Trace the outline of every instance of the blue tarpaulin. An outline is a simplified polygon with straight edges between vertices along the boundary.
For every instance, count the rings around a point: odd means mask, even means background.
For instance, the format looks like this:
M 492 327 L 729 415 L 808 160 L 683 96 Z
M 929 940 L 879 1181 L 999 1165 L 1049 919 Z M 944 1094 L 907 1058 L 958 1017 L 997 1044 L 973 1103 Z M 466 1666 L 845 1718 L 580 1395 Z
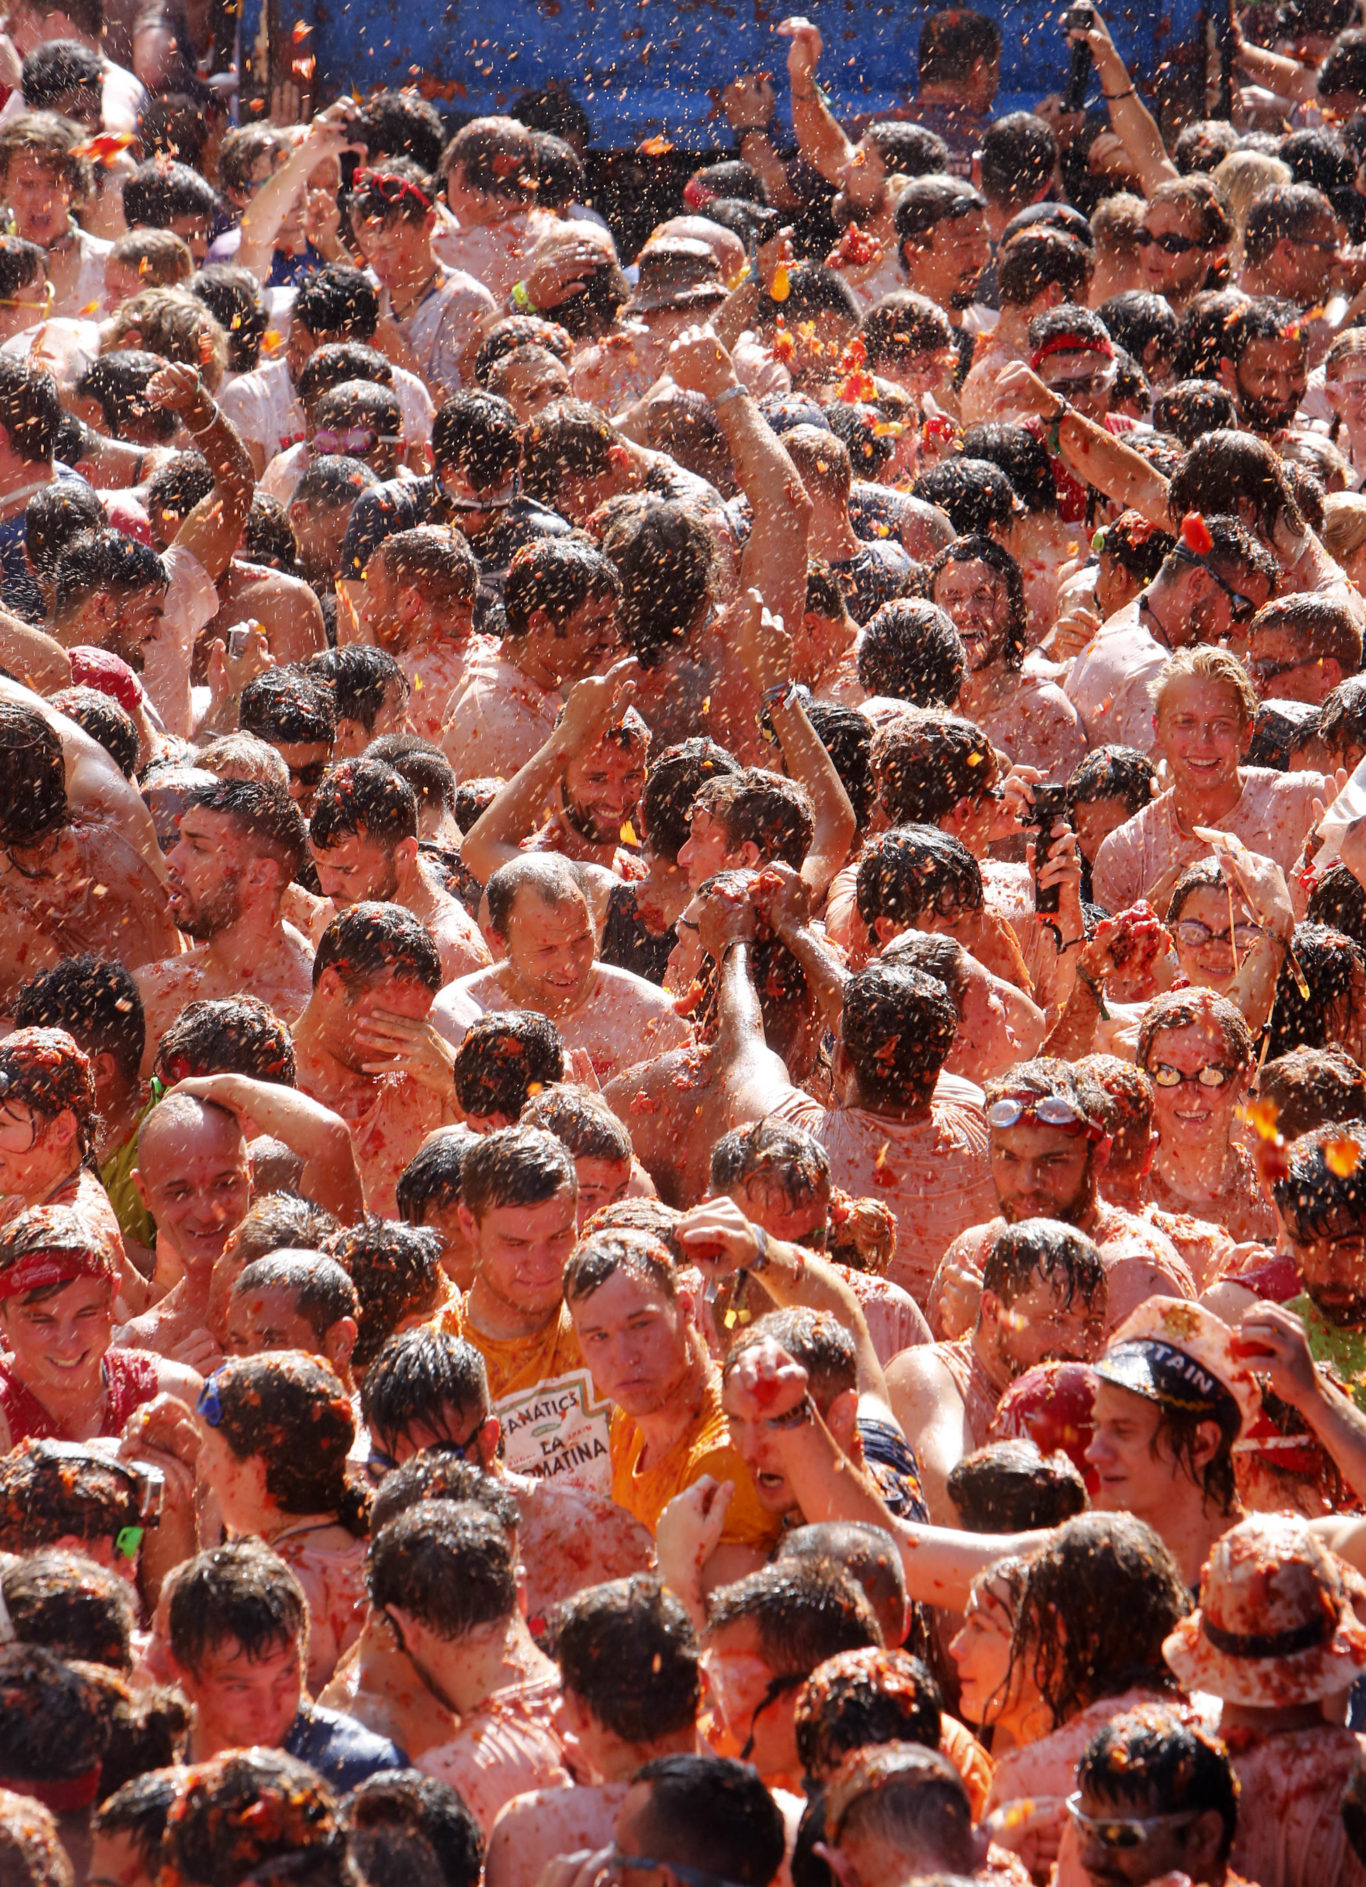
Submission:
M 465 114 L 502 111 L 520 91 L 556 80 L 568 83 L 593 120 L 595 146 L 622 148 L 659 136 L 685 148 L 704 149 L 728 141 L 728 127 L 716 104 L 720 89 L 741 70 L 771 69 L 784 100 L 786 43 L 772 31 L 790 7 L 761 0 L 292 0 L 281 0 L 283 31 L 300 18 L 311 24 L 322 94 L 434 80 L 434 98 Z M 839 116 L 883 109 L 913 93 L 920 22 L 934 8 L 901 0 L 810 0 L 807 10 L 826 38 L 819 76 Z M 999 111 L 1031 104 L 1065 82 L 1069 52 L 1058 23 L 1064 4 L 1014 5 L 972 0 L 1001 21 L 1004 53 Z M 1133 5 L 1105 13 L 1115 39 L 1137 81 L 1151 96 L 1161 88 L 1163 67 L 1199 39 L 1199 0 L 1171 0 L 1162 12 Z M 250 40 L 258 0 L 247 0 L 243 38 Z

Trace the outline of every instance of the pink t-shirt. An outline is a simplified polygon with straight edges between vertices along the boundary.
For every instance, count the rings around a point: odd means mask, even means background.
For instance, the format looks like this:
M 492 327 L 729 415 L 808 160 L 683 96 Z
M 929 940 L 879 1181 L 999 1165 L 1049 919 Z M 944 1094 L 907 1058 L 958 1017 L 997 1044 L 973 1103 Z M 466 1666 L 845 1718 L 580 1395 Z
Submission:
M 967 1228 L 991 1216 L 996 1204 L 988 1170 L 988 1133 L 983 1110 L 976 1104 L 935 1099 L 925 1117 L 905 1122 L 854 1107 L 829 1111 L 804 1093 L 794 1092 L 775 1111 L 776 1116 L 813 1133 L 827 1149 L 834 1182 L 855 1197 L 872 1196 L 886 1204 L 897 1220 L 897 1246 L 887 1274 L 923 1307 L 936 1267 L 951 1243 Z
M 510 779 L 542 746 L 553 730 L 562 704 L 560 694 L 545 689 L 491 649 L 472 654 L 448 699 L 438 742 L 460 778 L 495 776 Z M 417 725 L 413 706 L 409 711 Z
M 569 1787 L 572 1779 L 564 1766 L 561 1746 L 553 1727 L 553 1714 L 560 1687 L 557 1680 L 549 1677 L 491 1695 L 480 1709 L 463 1718 L 450 1742 L 427 1750 L 416 1761 L 421 1770 L 455 1787 L 477 1820 L 486 1839 L 501 1808 L 515 1797 L 537 1789 Z
M 1079 714 L 1090 747 L 1122 744 L 1150 754 L 1155 744 L 1151 688 L 1171 653 L 1155 639 L 1139 609 L 1137 597 L 1105 622 L 1099 634 L 1074 658 L 1063 689 Z
M 659 987 L 630 972 L 596 963 L 585 996 L 570 1014 L 554 1018 L 566 1050 L 586 1049 L 600 1084 L 641 1062 L 655 1059 L 668 1050 L 692 1043 L 692 1026 L 675 1012 L 671 998 Z M 442 1034 L 458 1045 L 468 1027 L 482 1013 L 524 1007 L 511 995 L 497 967 L 459 979 L 439 994 L 431 1010 L 431 1020 Z
M 1093 877 L 1095 899 L 1112 913 L 1124 910 L 1156 889 L 1172 872 L 1210 854 L 1208 845 L 1177 827 L 1174 790 L 1168 790 L 1109 835 L 1098 850 Z M 1243 789 L 1238 803 L 1218 820 L 1219 829 L 1235 834 L 1252 850 L 1275 861 L 1289 875 L 1313 822 L 1313 801 L 1325 798 L 1326 781 L 1321 773 L 1305 771 L 1285 773 L 1247 766 L 1242 771 Z
M 463 687 L 477 662 L 497 661 L 498 642 L 493 638 L 476 634 L 459 641 L 445 639 L 423 648 L 404 650 L 395 655 L 410 686 L 408 712 L 411 729 L 422 738 L 439 745 L 447 711 L 457 690 Z

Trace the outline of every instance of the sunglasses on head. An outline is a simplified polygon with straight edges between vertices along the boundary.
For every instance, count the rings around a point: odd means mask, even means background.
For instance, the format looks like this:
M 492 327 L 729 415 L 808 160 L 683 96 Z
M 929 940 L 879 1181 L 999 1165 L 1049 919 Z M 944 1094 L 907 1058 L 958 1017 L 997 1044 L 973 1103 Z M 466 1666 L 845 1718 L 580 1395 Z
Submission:
M 218 1371 L 206 1379 L 195 1405 L 195 1411 L 212 1429 L 220 1426 L 224 1417 L 218 1390 Z
M 990 1126 L 1001 1130 L 1010 1129 L 1031 1116 L 1041 1124 L 1072 1133 L 1088 1131 L 1089 1124 L 1084 1115 L 1065 1097 L 1053 1095 L 1038 1096 L 1003 1097 L 992 1103 L 987 1110 L 987 1119 Z
M 1233 606 L 1232 617 L 1235 622 L 1243 622 L 1255 614 L 1258 606 L 1254 600 L 1239 591 L 1222 576 L 1205 558 L 1190 550 L 1179 542 L 1172 553 L 1179 561 L 1199 568 L 1206 573 L 1227 596 Z
M 353 191 L 373 194 L 389 207 L 399 204 L 409 195 L 416 200 L 424 211 L 432 208 L 432 201 L 422 189 L 410 181 L 394 174 L 365 169 L 356 171 L 353 182 Z

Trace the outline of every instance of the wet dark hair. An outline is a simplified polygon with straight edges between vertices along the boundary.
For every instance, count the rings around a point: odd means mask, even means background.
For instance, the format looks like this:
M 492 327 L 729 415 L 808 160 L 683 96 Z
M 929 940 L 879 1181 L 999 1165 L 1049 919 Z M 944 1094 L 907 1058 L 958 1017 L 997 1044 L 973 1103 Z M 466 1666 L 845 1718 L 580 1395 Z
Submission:
M 340 1814 L 347 1836 L 347 1852 L 368 1887 L 380 1887 L 384 1881 L 413 1880 L 406 1859 L 406 1842 L 415 1841 L 430 1850 L 441 1887 L 479 1887 L 484 1861 L 484 1843 L 479 1824 L 457 1790 L 448 1783 L 413 1769 L 379 1771 L 365 1778 L 343 1799 Z M 377 1856 L 386 1854 L 397 1838 L 397 1866 L 391 1875 L 378 1873 L 375 1864 Z
M 343 1317 L 359 1320 L 359 1301 L 350 1276 L 336 1260 L 320 1255 L 283 1253 L 253 1259 L 244 1268 L 232 1286 L 233 1295 L 245 1295 L 248 1291 L 278 1289 L 290 1294 L 297 1314 L 307 1322 L 314 1340 L 320 1347 L 329 1330 Z
M 831 1775 L 843 1757 L 856 1750 L 892 1743 L 913 1743 L 937 1750 L 941 1741 L 943 1702 L 939 1686 L 922 1660 L 901 1649 L 840 1653 L 818 1666 L 798 1695 L 794 1713 L 795 1745 L 807 1776 Z
M 598 1584 L 578 1593 L 558 1608 L 551 1625 L 551 1646 L 565 1690 L 574 1693 L 610 1732 L 628 1744 L 644 1744 L 691 1727 L 696 1720 L 701 1694 L 698 1648 L 691 1621 L 679 1600 L 652 1574 L 639 1574 Z
M 440 749 L 412 734 L 389 734 L 372 741 L 364 752 L 363 758 L 383 761 L 408 781 L 418 798 L 420 808 L 436 803 L 449 812 L 454 810 L 456 801 L 456 775 L 449 761 Z
M 984 894 L 980 866 L 962 842 L 933 826 L 898 826 L 870 842 L 859 862 L 856 880 L 856 903 L 860 917 L 870 928 L 879 916 L 912 924 L 927 910 L 948 918 L 958 913 L 982 909 Z
M 648 1798 L 638 1820 L 648 1848 L 665 1863 L 701 1868 L 741 1887 L 768 1887 L 782 1864 L 785 1845 L 782 1817 L 771 1794 L 749 1764 L 712 1756 L 681 1754 L 654 1758 L 636 1771 L 631 1782 L 648 1787 Z
M 28 463 L 52 463 L 54 441 L 62 419 L 62 408 L 55 379 L 49 372 L 35 369 L 31 364 L 0 357 L 0 428 L 7 436 L 16 455 Z
M 380 762 L 362 757 L 343 760 L 329 767 L 319 784 L 309 824 L 310 842 L 321 851 L 328 851 L 349 837 L 362 836 L 390 855 L 402 840 L 418 838 L 418 805 L 411 787 L 394 770 Z
M 1140 290 L 1128 290 L 1109 299 L 1097 311 L 1117 347 L 1123 349 L 1141 365 L 1146 366 L 1148 349 L 1157 346 L 1156 366 L 1169 365 L 1175 353 L 1179 331 L 1179 321 L 1169 302 L 1162 295 Z
M 336 1803 L 330 1788 L 311 1767 L 279 1750 L 260 1748 L 229 1750 L 188 1771 L 169 1815 L 162 1851 L 163 1869 L 187 1887 L 240 1887 L 246 1880 L 273 1887 L 298 1878 L 303 1863 L 317 1864 L 320 1873 L 303 1872 L 300 1887 L 332 1887 L 326 1863 L 334 1857 Z M 277 1872 L 270 1872 L 270 1863 L 281 1863 Z
M 1174 436 L 1186 449 L 1211 430 L 1234 428 L 1237 423 L 1237 407 L 1232 394 L 1218 382 L 1205 379 L 1187 379 L 1158 393 L 1154 400 L 1151 418 L 1156 431 Z
M 300 575 L 298 542 L 287 510 L 279 500 L 258 489 L 253 495 L 242 537 L 240 555 L 244 560 L 294 576 Z
M 136 1851 L 149 1878 L 155 1878 L 158 1856 L 170 1808 L 176 1797 L 179 1779 L 178 1768 L 159 1768 L 139 1775 L 105 1796 L 92 1810 L 91 1827 L 96 1834 L 122 1834 Z
M 563 1080 L 565 1068 L 564 1048 L 558 1029 L 549 1018 L 534 1011 L 494 1011 L 478 1016 L 469 1026 L 456 1051 L 453 1071 L 455 1094 L 465 1115 L 478 1117 L 500 1113 L 516 1121 L 531 1096 L 542 1087 Z
M 106 510 L 97 493 L 83 481 L 61 480 L 44 485 L 29 499 L 24 511 L 25 529 L 24 538 L 27 557 L 38 576 L 51 579 L 55 576 L 66 547 L 77 537 L 102 530 L 108 523 Z
M 789 270 L 789 294 L 785 300 L 775 300 L 766 292 L 761 292 L 752 319 L 754 327 L 761 333 L 768 333 L 780 323 L 795 331 L 801 323 L 814 321 L 825 315 L 841 316 L 848 320 L 852 329 L 858 329 L 861 310 L 852 290 L 838 273 L 813 260 L 797 262 Z
M 139 735 L 130 715 L 112 696 L 95 687 L 76 685 L 59 691 L 49 697 L 52 707 L 74 721 L 109 754 L 125 778 L 131 780 L 137 770 L 140 746 Z
M 1006 472 L 989 460 L 964 457 L 943 460 L 918 474 L 911 488 L 912 495 L 941 509 L 949 518 L 957 537 L 985 537 L 993 528 L 1005 529 L 1013 519 L 1016 502 L 1013 486 Z
M 1046 445 L 1024 426 L 998 422 L 981 422 L 965 429 L 962 439 L 962 448 L 965 459 L 994 463 L 1007 477 L 1016 497 L 1030 514 L 1045 514 L 1057 508 L 1057 487 Z
M 1366 976 L 1366 948 L 1343 933 L 1313 922 L 1296 925 L 1292 940 L 1295 965 L 1286 958 L 1278 976 L 1269 1029 L 1268 1058 L 1280 1056 L 1295 1048 L 1321 1048 L 1333 1046 L 1340 1030 L 1343 1005 L 1351 1003 L 1353 986 Z M 1295 964 L 1309 990 L 1302 995 Z
M 771 1338 L 808 1371 L 813 1399 L 823 1413 L 838 1396 L 856 1390 L 858 1380 L 857 1348 L 853 1336 L 832 1313 L 798 1306 L 770 1311 L 754 1321 L 731 1345 L 723 1366 L 723 1378 L 727 1379 L 745 1351 Z
M 1087 1514 L 1068 1519 L 1024 1562 L 1022 1590 L 1016 1608 L 1010 1655 L 1012 1668 L 1021 1665 L 1051 1712 L 1053 1729 L 1059 1728 L 1093 1703 L 1139 1685 L 1154 1691 L 1175 1692 L 1176 1680 L 1162 1657 L 1162 1644 L 1190 1609 L 1190 1596 L 1176 1562 L 1162 1538 L 1148 1524 L 1128 1514 Z
M 731 849 L 748 842 L 756 846 L 762 863 L 780 862 L 800 871 L 814 837 L 814 817 L 809 794 L 801 784 L 766 769 L 748 767 L 710 779 L 700 788 L 692 811 L 704 811 L 724 828 Z
M 482 1625 L 512 1617 L 518 1606 L 515 1554 L 504 1530 L 488 1512 L 470 1503 L 423 1500 L 381 1528 L 371 1542 L 366 1561 L 366 1578 L 372 1606 L 381 1611 L 398 1604 L 445 1640 L 460 1640 Z
M 632 499 L 618 508 L 601 533 L 601 548 L 616 569 L 622 589 L 619 616 L 622 638 L 645 669 L 657 667 L 671 648 L 685 642 L 711 598 L 716 577 L 715 547 L 708 527 L 685 505 L 658 498 Z
M 463 1418 L 487 1415 L 490 1405 L 486 1368 L 480 1352 L 463 1340 L 435 1329 L 417 1328 L 391 1337 L 373 1358 L 362 1385 L 362 1416 L 371 1434 L 387 1451 L 406 1433 L 420 1425 L 439 1435 L 452 1412 Z
M 714 1144 L 711 1159 L 711 1184 L 716 1192 L 737 1189 L 758 1175 L 779 1185 L 790 1206 L 797 1207 L 822 1197 L 828 1200 L 831 1188 L 830 1158 L 824 1147 L 811 1133 L 775 1118 L 768 1117 L 730 1131 Z
M 749 1621 L 756 1627 L 761 1657 L 773 1676 L 807 1677 L 828 1658 L 845 1651 L 881 1646 L 881 1632 L 873 1610 L 861 1587 L 833 1561 L 800 1559 L 772 1563 L 711 1594 L 706 1637 L 711 1638 L 731 1625 Z
M 188 282 L 189 291 L 202 301 L 222 327 L 227 337 L 227 366 L 233 374 L 251 372 L 258 364 L 261 347 L 270 325 L 269 310 L 260 284 L 249 270 L 229 264 L 206 264 Z
M 1058 140 L 1049 124 L 1031 111 L 1015 111 L 996 117 L 986 128 L 981 137 L 981 188 L 988 200 L 1006 210 L 1020 209 L 1031 201 L 1038 190 L 1052 179 L 1058 154 Z
M 873 723 L 861 710 L 838 703 L 813 701 L 806 707 L 807 717 L 839 776 L 854 813 L 858 830 L 866 829 L 875 796 L 875 789 L 870 758 L 873 735 Z
M 278 1351 L 263 1355 L 230 1359 L 213 1375 L 222 1414 L 217 1430 L 239 1459 L 258 1457 L 265 1467 L 265 1489 L 282 1513 L 335 1513 L 340 1524 L 356 1535 L 364 1533 L 368 1517 L 369 1491 L 348 1477 L 347 1458 L 355 1439 L 355 1422 L 350 1401 L 338 1377 L 326 1362 L 298 1351 Z
M 124 1578 L 79 1552 L 40 1549 L 9 1565 L 0 1576 L 0 1590 L 17 1642 L 44 1645 L 62 1658 L 83 1660 L 126 1672 L 132 1667 L 131 1643 L 136 1614 L 132 1590 Z
M 1007 668 L 1017 669 L 1022 665 L 1028 637 L 1028 622 L 1021 569 L 1016 559 L 992 538 L 978 534 L 968 534 L 960 537 L 935 555 L 928 567 L 928 585 L 931 596 L 940 573 L 950 564 L 980 562 L 988 566 L 1006 586 L 1009 612 L 1003 656 Z
M 1219 430 L 1202 437 L 1188 450 L 1169 485 L 1168 505 L 1174 520 L 1191 511 L 1206 513 L 1230 510 L 1239 500 L 1253 506 L 1259 534 L 1268 541 L 1282 519 L 1291 532 L 1298 532 L 1304 523 L 1287 470 L 1279 455 L 1267 442 L 1242 431 Z
M 35 1644 L 0 1645 L 0 1771 L 8 1788 L 22 1791 L 25 1782 L 40 1784 L 88 1775 L 99 1763 L 108 1732 L 106 1713 L 97 1683 L 50 1650 Z
M 1045 1458 L 1032 1440 L 1014 1439 L 987 1444 L 964 1457 L 949 1475 L 946 1487 L 963 1529 L 977 1533 L 1008 1533 L 1055 1527 L 1087 1507 L 1085 1480 L 1070 1459 L 1059 1451 Z
M 270 742 L 333 744 L 336 734 L 336 712 L 333 692 L 322 680 L 299 665 L 270 669 L 253 678 L 242 691 L 239 709 L 239 727 Z
M 630 1135 L 599 1093 L 562 1080 L 542 1087 L 530 1095 L 520 1113 L 520 1124 L 543 1129 L 560 1138 L 575 1159 L 594 1159 L 628 1164 L 633 1156 Z
M 576 1195 L 577 1180 L 572 1159 L 563 1144 L 551 1134 L 519 1126 L 505 1128 L 484 1137 L 464 1155 L 461 1172 L 462 1202 L 477 1221 L 491 1208 L 513 1205 L 534 1205 L 544 1203 L 566 1186 Z
M 1274 1199 L 1291 1242 L 1303 1246 L 1325 1239 L 1358 1232 L 1366 1222 L 1366 1163 L 1354 1161 L 1349 1172 L 1336 1171 L 1344 1162 L 1336 1158 L 1330 1166 L 1326 1152 L 1331 1143 L 1366 1140 L 1366 1127 L 1361 1120 L 1328 1123 L 1299 1137 L 1289 1148 L 1287 1173 L 1273 1184 Z
M 1366 889 L 1348 868 L 1339 862 L 1330 866 L 1317 881 L 1309 895 L 1305 915 L 1306 923 L 1338 930 L 1366 949 Z
M 515 638 L 528 633 L 532 613 L 543 611 L 558 635 L 590 598 L 620 598 L 622 591 L 621 580 L 611 560 L 580 537 L 566 538 L 542 538 L 523 546 L 514 556 L 508 570 L 504 593 L 507 634 Z
M 296 1065 L 292 1039 L 287 1025 L 257 997 L 243 996 L 224 999 L 204 999 L 187 1004 L 159 1039 L 153 1072 L 168 1086 L 193 1074 L 236 1073 L 293 1087 L 296 1081 Z
M 359 1332 L 352 1360 L 353 1367 L 364 1371 L 406 1317 L 436 1310 L 441 1298 L 440 1236 L 434 1231 L 392 1220 L 372 1217 L 358 1224 L 344 1227 L 329 1240 L 328 1250 L 346 1270 L 355 1287 L 359 1306 Z
M 843 988 L 842 1041 L 856 1075 L 861 1103 L 875 1111 L 880 1101 L 900 1106 L 930 1093 L 957 1036 L 957 1016 L 943 986 L 916 972 L 875 963 L 847 979 Z
M 1157 771 L 1153 761 L 1137 750 L 1121 746 L 1103 746 L 1092 750 L 1077 766 L 1067 783 L 1070 805 L 1087 804 L 1106 798 L 1120 798 L 1131 818 L 1149 803 L 1157 791 Z
M 431 442 L 433 459 L 438 478 L 448 468 L 462 472 L 476 491 L 498 490 L 516 475 L 522 459 L 521 431 L 515 413 L 507 401 L 479 388 L 452 395 L 438 410 L 433 421 Z
M 949 615 L 933 603 L 919 598 L 903 598 L 883 604 L 869 619 L 859 640 L 857 663 L 859 682 L 868 694 L 904 699 L 919 707 L 953 707 L 958 697 L 964 677 L 965 659 L 961 638 Z
M 168 1576 L 167 1632 L 170 1649 L 178 1665 L 197 1673 L 206 1657 L 220 1644 L 234 1641 L 250 1660 L 263 1660 L 287 1644 L 303 1644 L 309 1626 L 308 1602 L 294 1572 L 275 1552 L 251 1536 L 200 1553 L 178 1564 Z
M 387 1473 L 372 1508 L 372 1533 L 377 1534 L 382 1528 L 421 1502 L 442 1501 L 477 1506 L 493 1518 L 510 1541 L 516 1543 L 521 1523 L 521 1509 L 506 1480 L 464 1459 L 453 1436 L 448 1442 L 436 1441 Z M 476 1426 L 481 1426 L 486 1416 L 476 1417 Z M 442 1418 L 439 1427 L 449 1426 Z
M 1218 1861 L 1226 1862 L 1236 1835 L 1239 1783 L 1225 1747 L 1211 1732 L 1175 1712 L 1149 1705 L 1111 1718 L 1088 1742 L 1076 1767 L 1078 1787 L 1122 1813 L 1140 1808 L 1144 1813 L 1177 1814 L 1215 1810 L 1224 1825 Z
M 350 644 L 320 652 L 307 660 L 305 666 L 333 687 L 337 720 L 357 720 L 370 735 L 388 692 L 396 687 L 405 698 L 409 690 L 403 671 L 391 652 L 370 644 Z M 361 757 L 370 762 L 378 757 L 368 752 Z
M 1366 1116 L 1366 1077 L 1350 1056 L 1336 1047 L 1296 1049 L 1263 1064 L 1257 1079 L 1258 1098 L 1269 1100 L 1277 1108 L 1276 1127 L 1288 1142 L 1329 1122 Z
M 89 1057 L 109 1053 L 124 1081 L 136 1081 L 146 1045 L 143 1005 L 136 980 L 122 963 L 85 954 L 66 958 L 51 968 L 38 971 L 23 983 L 13 1001 L 11 1016 L 14 1028 L 47 1027 L 65 1029 Z
M 168 578 L 162 559 L 150 546 L 112 529 L 101 529 L 73 538 L 64 549 L 54 577 L 54 619 L 62 621 L 100 591 L 108 591 L 122 600 L 148 590 L 166 589 Z
M 315 989 L 327 969 L 335 969 L 347 990 L 355 994 L 364 989 L 369 981 L 390 972 L 417 981 L 434 994 L 445 981 L 436 944 L 427 926 L 400 905 L 363 901 L 342 912 L 329 923 L 317 947 L 313 968 L 313 984 Z
M 1005 1226 L 993 1238 L 983 1266 L 982 1290 L 991 1293 L 1008 1309 L 1039 1280 L 1047 1283 L 1066 1311 L 1079 1299 L 1098 1319 L 1104 1310 L 1105 1294 L 1105 1266 L 1093 1241 L 1075 1228 L 1055 1220 L 1040 1218 Z
M 0 843 L 12 846 L 30 846 L 71 822 L 65 782 L 65 764 L 60 735 L 42 713 L 27 707 L 0 700 Z
M 740 771 L 739 764 L 727 751 L 705 736 L 698 736 L 667 748 L 649 762 L 642 800 L 643 818 L 651 850 L 671 864 L 690 835 L 690 813 L 700 790 L 711 778 Z
M 590 1297 L 620 1271 L 633 1276 L 671 1303 L 676 1302 L 678 1286 L 670 1250 L 650 1232 L 630 1230 L 595 1230 L 590 1233 L 587 1229 L 564 1269 L 564 1296 L 566 1304 L 575 1305 Z
M 250 780 L 219 779 L 212 786 L 196 787 L 187 795 L 184 811 L 202 810 L 229 818 L 240 833 L 254 842 L 257 851 L 278 863 L 282 887 L 296 878 L 307 854 L 307 829 L 300 811 L 284 787 Z
M 558 324 L 541 316 L 511 315 L 499 319 L 486 332 L 475 355 L 474 378 L 480 385 L 484 384 L 490 369 L 499 361 L 520 348 L 535 347 L 550 353 L 564 365 L 572 358 L 574 347 L 572 337 Z
M 126 1526 L 142 1524 L 140 1496 L 133 1475 L 97 1452 L 86 1453 L 29 1439 L 0 1458 L 0 1552 L 22 1554 L 74 1538 L 88 1545 L 112 1541 Z
M 464 1153 L 469 1143 L 468 1136 L 450 1127 L 428 1138 L 409 1162 L 400 1176 L 396 1188 L 396 1203 L 399 1217 L 410 1224 L 421 1224 L 428 1206 L 434 1202 L 440 1209 L 448 1209 L 459 1203 L 461 1195 L 460 1179 Z

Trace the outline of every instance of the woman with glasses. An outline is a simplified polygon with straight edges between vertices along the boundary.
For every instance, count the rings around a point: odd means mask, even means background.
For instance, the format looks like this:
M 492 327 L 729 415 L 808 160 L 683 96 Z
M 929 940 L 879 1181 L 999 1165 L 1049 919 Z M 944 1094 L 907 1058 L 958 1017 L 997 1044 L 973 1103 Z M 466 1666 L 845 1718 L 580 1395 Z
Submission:
M 1152 1080 L 1157 1144 L 1145 1185 L 1146 1199 L 1161 1209 L 1222 1225 L 1236 1242 L 1276 1240 L 1275 1213 L 1259 1188 L 1255 1160 L 1240 1132 L 1239 1114 L 1247 1096 L 1255 1061 L 1255 1039 L 1238 1007 L 1209 989 L 1169 991 L 1151 1003 L 1139 1032 L 1137 1062 Z
M 1239 764 L 1258 707 L 1256 692 L 1246 670 L 1228 650 L 1208 647 L 1183 648 L 1166 662 L 1153 688 L 1156 753 L 1165 762 L 1172 785 L 1106 839 L 1097 854 L 1093 876 L 1095 896 L 1109 911 L 1121 911 L 1143 898 L 1161 907 L 1182 869 L 1208 853 L 1210 828 L 1234 836 L 1259 855 L 1271 858 L 1288 875 L 1294 870 L 1305 836 L 1317 822 L 1316 801 L 1327 803 L 1333 798 L 1333 784 L 1317 772 L 1279 772 Z
M 229 1536 L 255 1536 L 279 1554 L 299 1577 L 309 1601 L 308 1688 L 315 1696 L 327 1682 L 340 1655 L 359 1636 L 365 1607 L 364 1564 L 370 1493 L 347 1469 L 355 1438 L 355 1415 L 345 1388 L 328 1364 L 294 1350 L 229 1361 L 206 1381 L 195 1405 L 199 1447 L 195 1471 L 201 1497 L 212 1497 Z
M 1182 975 L 1195 988 L 1209 989 L 1235 1003 L 1255 1034 L 1267 1022 L 1294 931 L 1294 918 L 1284 875 L 1274 863 L 1225 842 L 1218 856 L 1192 864 L 1175 883 L 1165 915 Z
M 1352 463 L 1355 475 L 1354 492 L 1359 492 L 1366 481 L 1366 327 L 1351 327 L 1338 334 L 1325 357 L 1322 370 L 1322 395 L 1332 415 L 1330 437 Z M 1328 546 L 1347 568 L 1344 553 L 1334 546 Z M 1324 536 L 1328 545 L 1328 529 L 1326 521 Z M 1359 539 L 1351 548 L 1360 549 Z

